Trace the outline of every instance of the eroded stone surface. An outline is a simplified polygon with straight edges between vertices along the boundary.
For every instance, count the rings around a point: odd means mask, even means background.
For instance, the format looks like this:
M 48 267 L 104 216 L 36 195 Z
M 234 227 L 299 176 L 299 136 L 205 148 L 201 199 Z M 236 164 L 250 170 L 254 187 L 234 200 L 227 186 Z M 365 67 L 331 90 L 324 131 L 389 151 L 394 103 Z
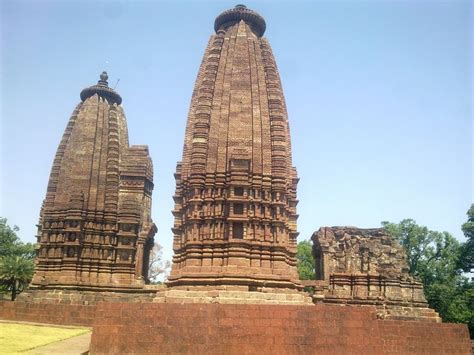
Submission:
M 383 229 L 362 229 L 354 227 L 322 227 L 312 235 L 313 247 L 313 253 L 316 265 L 316 278 L 314 299 L 321 302 L 366 305 L 376 305 L 380 318 L 401 319 L 417 319 L 441 321 L 436 312 L 428 307 L 423 291 L 422 284 L 409 275 L 405 250 Z
M 406 254 L 401 246 L 381 228 L 369 229 L 362 229 L 354 227 L 322 227 L 313 235 L 314 253 L 316 258 L 319 262 L 318 273 L 317 279 L 329 279 L 332 274 L 345 273 L 350 273 L 376 275 L 384 276 L 388 278 L 407 279 L 411 279 L 406 259 Z

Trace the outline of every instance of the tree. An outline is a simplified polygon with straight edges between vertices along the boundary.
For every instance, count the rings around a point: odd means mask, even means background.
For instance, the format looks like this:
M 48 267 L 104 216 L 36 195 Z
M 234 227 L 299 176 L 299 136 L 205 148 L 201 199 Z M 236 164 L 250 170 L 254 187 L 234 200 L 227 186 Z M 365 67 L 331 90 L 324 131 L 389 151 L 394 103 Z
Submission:
M 466 272 L 474 272 L 474 204 L 471 204 L 471 206 L 467 213 L 468 218 L 467 222 L 462 225 L 462 229 L 464 234 L 467 239 L 463 246 L 461 254 L 460 263 L 460 267 Z
M 438 312 L 444 321 L 459 323 L 467 323 L 472 337 L 474 336 L 474 285 L 462 273 L 460 262 L 463 254 L 464 246 L 448 233 L 432 231 L 426 227 L 417 225 L 415 221 L 410 219 L 406 219 L 397 224 L 386 222 L 382 222 L 383 227 L 395 238 L 399 241 L 406 251 L 410 273 L 421 280 L 424 286 L 425 295 L 430 306 Z
M 23 243 L 19 238 L 16 233 L 20 229 L 15 225 L 12 229 L 7 223 L 7 219 L 0 216 L 0 258 L 8 256 L 20 256 L 24 257 L 28 259 L 34 259 L 35 255 L 34 245 L 30 243 Z
M 312 244 L 309 240 L 305 240 L 298 243 L 297 248 L 297 267 L 300 280 L 315 280 L 315 262 L 312 253 Z
M 21 293 L 33 277 L 34 267 L 33 261 L 19 256 L 9 256 L 0 258 L 0 284 L 6 288 L 7 290 L 11 292 L 11 300 L 14 301 L 17 294 Z
M 35 252 L 33 243 L 22 243 L 16 233 L 19 229 L 15 225 L 12 229 L 7 223 L 7 219 L 0 217 L 0 292 L 5 291 L 11 292 L 11 299 L 14 300 L 19 293 L 23 291 L 33 277 Z
M 166 279 L 170 265 L 170 261 L 168 260 L 164 261 L 162 254 L 162 247 L 159 243 L 155 243 L 150 253 L 148 268 L 148 279 L 151 284 L 156 284 L 161 283 L 159 279 L 161 275 L 165 280 Z
M 382 222 L 382 224 L 389 234 L 396 238 L 406 251 L 410 275 L 411 274 L 421 279 L 423 283 L 429 284 L 435 280 L 445 280 L 461 274 L 458 264 L 461 251 L 461 246 L 459 242 L 447 232 L 438 232 L 429 230 L 424 226 L 419 226 L 414 220 L 406 219 L 397 224 L 386 222 Z

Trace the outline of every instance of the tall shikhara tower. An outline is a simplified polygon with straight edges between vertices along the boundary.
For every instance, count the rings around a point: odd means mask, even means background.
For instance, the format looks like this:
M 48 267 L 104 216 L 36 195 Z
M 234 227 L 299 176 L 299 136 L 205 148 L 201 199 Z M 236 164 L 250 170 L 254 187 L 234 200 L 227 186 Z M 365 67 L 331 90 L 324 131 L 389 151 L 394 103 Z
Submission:
M 30 289 L 41 288 L 61 288 L 111 290 L 141 288 L 147 276 L 148 258 L 156 228 L 151 219 L 151 198 L 153 186 L 153 172 L 152 163 L 146 146 L 129 146 L 126 119 L 121 105 L 122 99 L 107 83 L 107 73 L 103 72 L 97 85 L 84 89 L 81 93 L 81 100 L 70 118 L 57 151 L 52 168 L 38 228 L 38 251 L 36 271 Z
M 296 190 L 298 180 L 296 170 L 292 166 L 290 136 L 286 107 L 279 75 L 269 43 L 263 36 L 266 26 L 264 18 L 241 4 L 219 15 L 214 22 L 216 34 L 211 36 L 200 67 L 192 97 L 186 129 L 182 162 L 177 163 L 174 223 L 174 254 L 172 270 L 168 282 L 168 286 L 185 287 L 204 285 L 245 286 L 253 291 L 263 287 L 301 289 L 296 270 L 296 207 L 297 203 Z

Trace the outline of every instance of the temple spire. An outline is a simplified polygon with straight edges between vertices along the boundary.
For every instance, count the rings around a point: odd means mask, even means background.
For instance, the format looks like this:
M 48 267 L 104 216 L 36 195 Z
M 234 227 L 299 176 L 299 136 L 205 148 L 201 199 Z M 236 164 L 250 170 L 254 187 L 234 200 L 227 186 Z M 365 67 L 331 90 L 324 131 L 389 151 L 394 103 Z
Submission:
M 273 55 L 268 41 L 262 37 L 266 27 L 264 18 L 242 4 L 217 15 L 214 28 L 217 34 L 211 36 L 197 78 L 188 118 L 182 160 L 177 166 L 176 177 L 174 241 L 174 259 L 168 285 L 178 287 L 222 285 L 252 289 L 274 288 L 299 290 L 303 287 L 299 282 L 296 267 L 296 203 L 296 186 L 298 181 L 296 170 L 292 167 L 289 128 L 283 91 Z
M 141 289 L 147 276 L 148 258 L 156 228 L 151 219 L 151 198 L 153 187 L 153 170 L 147 146 L 129 146 L 127 126 L 120 95 L 108 86 L 108 74 L 103 71 L 97 84 L 82 90 L 81 99 L 70 119 L 58 148 L 51 172 L 38 232 L 38 249 L 37 265 L 31 288 L 64 288 L 105 290 L 110 289 Z

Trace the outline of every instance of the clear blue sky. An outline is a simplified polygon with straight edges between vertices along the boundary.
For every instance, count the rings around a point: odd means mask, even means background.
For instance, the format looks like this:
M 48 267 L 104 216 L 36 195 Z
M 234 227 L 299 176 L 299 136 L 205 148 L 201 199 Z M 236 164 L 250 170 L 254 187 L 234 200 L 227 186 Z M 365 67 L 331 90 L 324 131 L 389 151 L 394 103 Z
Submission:
M 300 240 L 309 238 L 312 232 L 325 225 L 353 225 L 361 227 L 378 227 L 383 220 L 397 222 L 404 218 L 412 218 L 434 230 L 445 230 L 464 240 L 459 226 L 467 219 L 465 213 L 473 200 L 472 51 L 472 5 L 470 1 L 341 1 L 303 2 L 247 1 L 246 5 L 266 18 L 268 36 L 279 67 L 289 112 L 294 162 L 300 176 L 298 204 Z M 69 117 L 79 100 L 80 90 L 97 82 L 100 71 L 107 69 L 112 87 L 120 77 L 117 91 L 122 95 L 132 144 L 148 144 L 154 161 L 155 187 L 153 198 L 153 217 L 159 229 L 156 240 L 164 246 L 165 257 L 171 258 L 171 233 L 175 164 L 181 157 L 186 118 L 196 74 L 216 16 L 237 3 L 228 1 L 196 2 L 114 1 L 1 1 L 1 177 L 0 214 L 21 228 L 19 235 L 26 241 L 34 241 L 39 212 L 54 155 Z

